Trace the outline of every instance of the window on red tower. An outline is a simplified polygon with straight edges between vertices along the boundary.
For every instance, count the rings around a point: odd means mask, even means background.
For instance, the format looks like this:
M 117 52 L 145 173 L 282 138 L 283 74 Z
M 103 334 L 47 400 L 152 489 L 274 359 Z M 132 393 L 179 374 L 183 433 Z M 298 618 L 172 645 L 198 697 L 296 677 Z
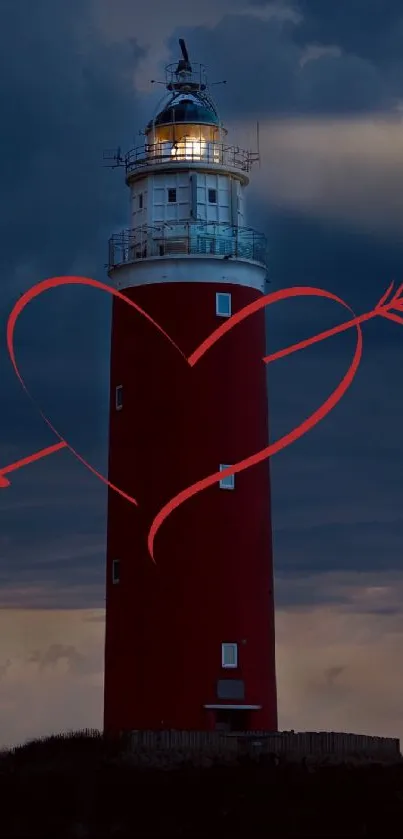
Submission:
M 112 567 L 112 580 L 113 584 L 116 584 L 120 582 L 120 560 L 116 559 L 118 560 L 113 560 Z
M 118 385 L 115 390 L 115 409 L 117 410 L 121 410 L 123 406 L 123 387 L 122 385 Z
M 231 293 L 221 293 L 217 292 L 216 295 L 216 312 L 217 316 L 224 317 L 231 317 Z
M 233 473 L 232 475 L 228 475 L 224 477 L 224 478 L 220 480 L 219 485 L 221 489 L 226 489 L 233 490 L 235 485 L 235 477 Z M 220 464 L 219 471 L 221 472 L 229 468 L 230 468 L 231 464 Z
M 238 658 L 237 643 L 222 643 L 222 668 L 237 668 L 238 662 Z

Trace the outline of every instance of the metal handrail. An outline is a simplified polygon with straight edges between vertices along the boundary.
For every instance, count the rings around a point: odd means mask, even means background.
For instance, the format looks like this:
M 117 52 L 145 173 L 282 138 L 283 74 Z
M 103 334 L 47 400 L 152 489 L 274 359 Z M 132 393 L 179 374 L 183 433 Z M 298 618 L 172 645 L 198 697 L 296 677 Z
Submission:
M 222 165 L 250 172 L 252 165 L 258 158 L 257 153 L 241 149 L 236 146 L 229 146 L 223 143 L 213 142 L 206 142 L 206 146 L 202 150 L 191 151 L 189 146 L 185 149 L 175 149 L 172 155 L 173 144 L 165 142 L 136 147 L 127 152 L 125 158 L 126 176 L 140 167 L 144 167 L 179 162 Z
M 157 257 L 192 255 L 214 256 L 222 258 L 255 261 L 267 267 L 267 240 L 265 236 L 251 228 L 237 227 L 221 223 L 199 222 L 173 222 L 158 226 L 144 226 L 115 233 L 109 240 L 109 254 L 108 269 L 111 270 L 122 265 Z

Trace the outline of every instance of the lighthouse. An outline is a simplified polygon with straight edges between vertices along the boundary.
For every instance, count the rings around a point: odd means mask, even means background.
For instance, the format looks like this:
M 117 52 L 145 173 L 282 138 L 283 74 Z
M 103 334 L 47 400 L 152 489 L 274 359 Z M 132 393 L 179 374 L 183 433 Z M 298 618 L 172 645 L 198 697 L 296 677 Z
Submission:
M 210 92 L 204 66 L 190 62 L 184 40 L 180 40 L 182 59 L 166 68 L 166 98 L 145 130 L 145 145 L 115 159 L 123 166 L 130 199 L 129 227 L 109 240 L 109 276 L 111 285 L 140 307 L 147 317 L 117 297 L 113 297 L 110 376 L 109 481 L 138 502 L 136 506 L 111 488 L 108 495 L 104 709 L 104 729 L 111 734 L 135 730 L 277 730 L 277 709 L 270 478 L 268 461 L 223 478 L 183 502 L 167 516 L 156 534 L 152 561 L 147 536 L 157 514 L 171 499 L 198 481 L 231 466 L 269 445 L 268 412 L 265 316 L 263 308 L 239 322 L 191 367 L 185 360 L 219 325 L 264 294 L 267 275 L 265 236 L 247 226 L 245 200 L 250 170 L 258 155 L 231 145 Z

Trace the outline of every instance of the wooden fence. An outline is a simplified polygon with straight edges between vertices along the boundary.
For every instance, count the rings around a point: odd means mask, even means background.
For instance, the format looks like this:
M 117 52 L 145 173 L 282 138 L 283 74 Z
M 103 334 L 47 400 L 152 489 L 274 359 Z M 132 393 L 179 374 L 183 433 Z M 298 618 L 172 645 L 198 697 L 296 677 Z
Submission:
M 106 749 L 115 755 L 123 753 L 141 758 L 140 762 L 150 763 L 150 758 L 160 756 L 164 762 L 178 761 L 219 757 L 231 761 L 242 755 L 276 755 L 299 760 L 305 757 L 334 757 L 336 761 L 348 758 L 397 762 L 401 759 L 399 739 L 333 732 L 299 732 L 289 731 L 275 732 L 259 731 L 234 733 L 213 731 L 187 730 L 134 731 L 125 734 L 120 743 L 115 740 L 111 743 L 100 731 L 92 729 L 60 733 L 32 741 L 3 752 L 0 756 L 5 758 L 7 753 L 44 758 L 48 755 L 58 753 L 61 746 L 65 755 L 75 755 L 99 752 L 104 753 Z
M 387 738 L 347 733 L 325 732 L 273 732 L 261 731 L 234 733 L 170 730 L 172 731 L 132 731 L 129 738 L 129 751 L 133 752 L 139 749 L 147 751 L 165 751 L 170 750 L 203 753 L 207 755 L 222 754 L 235 755 L 249 753 L 288 755 L 300 756 L 329 755 L 344 757 L 350 756 L 390 760 L 400 760 L 400 740 L 395 738 Z

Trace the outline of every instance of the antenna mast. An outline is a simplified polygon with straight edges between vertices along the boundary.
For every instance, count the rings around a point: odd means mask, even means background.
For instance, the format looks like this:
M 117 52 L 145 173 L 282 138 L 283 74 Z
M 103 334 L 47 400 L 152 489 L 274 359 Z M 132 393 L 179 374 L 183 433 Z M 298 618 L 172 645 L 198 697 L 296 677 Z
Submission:
M 179 43 L 182 53 L 183 59 L 179 60 L 177 69 L 177 73 L 183 72 L 192 73 L 192 68 L 190 64 L 187 50 L 184 39 L 180 38 Z
M 260 128 L 259 121 L 257 121 L 257 126 L 256 124 L 257 130 L 257 144 L 258 162 L 259 168 L 261 168 L 260 148 Z

